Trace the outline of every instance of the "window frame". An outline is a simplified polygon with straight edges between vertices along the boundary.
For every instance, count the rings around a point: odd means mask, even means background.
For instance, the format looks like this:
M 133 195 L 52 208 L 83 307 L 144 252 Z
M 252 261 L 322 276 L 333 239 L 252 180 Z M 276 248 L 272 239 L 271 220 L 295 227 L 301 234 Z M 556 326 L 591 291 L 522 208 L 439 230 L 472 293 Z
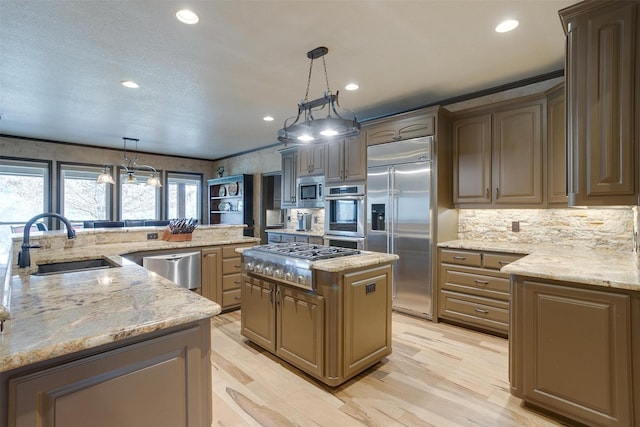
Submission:
M 123 214 L 122 210 L 123 204 L 122 195 L 123 193 L 122 188 L 123 184 L 122 175 L 125 170 L 125 168 L 119 165 L 116 168 L 116 175 L 114 179 L 116 181 L 117 191 L 117 220 L 122 221 L 126 219 L 135 219 L 133 218 L 123 218 Z M 148 220 L 161 220 L 165 219 L 163 210 L 164 202 L 163 198 L 164 194 L 161 187 L 155 188 L 156 208 L 155 218 L 144 218 Z M 136 171 L 138 176 L 143 176 L 151 175 L 152 171 L 142 169 Z M 160 180 L 160 182 L 164 182 L 164 174 L 162 170 L 156 170 Z
M 104 165 L 90 163 L 70 162 L 57 162 L 56 167 L 57 189 L 57 208 L 58 212 L 65 216 L 67 215 L 63 212 L 64 190 L 64 181 L 62 176 L 62 172 L 65 166 L 77 166 L 81 168 L 94 168 L 99 169 L 101 174 L 104 167 Z M 105 220 L 112 220 L 113 216 L 113 209 L 115 193 L 114 185 L 108 184 L 98 184 L 108 186 L 106 190 L 106 203 L 105 210 L 107 214 Z M 79 220 L 71 221 L 73 225 L 80 225 L 85 220 Z
M 169 178 L 179 178 L 188 179 L 193 178 L 193 181 L 198 181 L 199 185 L 199 193 L 197 198 L 198 202 L 197 210 L 198 214 L 198 224 L 203 224 L 204 212 L 203 193 L 204 195 L 204 174 L 202 173 L 178 171 L 166 171 L 164 178 L 163 184 L 165 188 L 164 192 L 165 200 L 165 206 L 164 204 L 166 218 L 169 219 Z
M 52 197 L 53 195 L 53 161 L 41 159 L 6 156 L 0 156 L 0 163 L 4 162 L 13 163 L 23 163 L 22 166 L 29 167 L 46 166 L 46 171 L 43 175 L 44 182 L 43 185 L 43 201 L 42 205 L 43 209 L 42 213 L 52 211 L 53 203 Z M 28 220 L 21 222 L 9 221 L 5 222 L 0 220 L 0 225 L 25 225 Z M 48 228 L 51 229 L 51 218 L 45 218 Z

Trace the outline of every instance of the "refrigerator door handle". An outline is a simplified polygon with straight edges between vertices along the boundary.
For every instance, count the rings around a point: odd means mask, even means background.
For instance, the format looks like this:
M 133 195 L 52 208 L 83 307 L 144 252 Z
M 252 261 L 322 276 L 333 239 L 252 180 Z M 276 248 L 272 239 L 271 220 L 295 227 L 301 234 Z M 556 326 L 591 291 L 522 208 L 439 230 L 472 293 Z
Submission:
M 389 203 L 390 215 L 388 216 L 389 220 L 388 249 L 388 253 L 395 253 L 395 246 L 394 242 L 395 234 L 396 208 L 395 169 L 392 165 L 389 169 L 389 187 Z

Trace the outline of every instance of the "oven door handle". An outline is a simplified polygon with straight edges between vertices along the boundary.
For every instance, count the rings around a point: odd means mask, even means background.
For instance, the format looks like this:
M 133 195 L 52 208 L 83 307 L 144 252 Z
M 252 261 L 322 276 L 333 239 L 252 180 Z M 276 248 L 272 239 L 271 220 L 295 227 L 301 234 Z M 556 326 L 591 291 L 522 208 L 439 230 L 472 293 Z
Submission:
M 363 195 L 345 195 L 343 196 L 325 196 L 325 200 L 356 200 L 361 201 L 359 200 L 364 200 L 365 196 Z

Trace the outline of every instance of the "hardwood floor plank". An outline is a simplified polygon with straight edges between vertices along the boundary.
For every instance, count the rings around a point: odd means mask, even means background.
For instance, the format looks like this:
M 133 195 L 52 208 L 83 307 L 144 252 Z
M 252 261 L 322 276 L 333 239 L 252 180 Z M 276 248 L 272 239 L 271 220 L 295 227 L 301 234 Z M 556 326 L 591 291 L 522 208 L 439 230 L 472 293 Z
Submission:
M 478 426 L 557 426 L 562 424 L 545 416 L 522 407 L 520 400 L 510 395 L 508 379 L 508 340 L 442 323 L 436 323 L 393 312 L 393 353 L 381 362 L 339 387 L 328 387 L 246 340 L 240 334 L 240 311 L 220 315 L 212 319 L 212 354 L 214 426 L 335 426 L 342 427 L 435 426 L 439 427 Z

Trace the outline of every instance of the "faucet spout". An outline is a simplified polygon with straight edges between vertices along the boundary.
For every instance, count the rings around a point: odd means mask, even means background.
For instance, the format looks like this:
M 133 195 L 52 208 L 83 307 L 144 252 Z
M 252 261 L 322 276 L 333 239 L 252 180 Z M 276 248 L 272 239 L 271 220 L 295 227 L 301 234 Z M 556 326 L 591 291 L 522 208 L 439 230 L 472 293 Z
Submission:
M 65 224 L 68 239 L 72 239 L 76 237 L 76 233 L 69 220 L 60 214 L 46 212 L 35 216 L 26 223 L 23 234 L 23 241 L 21 246 L 21 250 L 18 256 L 18 264 L 20 268 L 30 267 L 30 248 L 35 247 L 30 245 L 29 241 L 30 239 L 30 229 L 33 224 L 36 221 L 41 218 L 48 217 L 57 218 Z

